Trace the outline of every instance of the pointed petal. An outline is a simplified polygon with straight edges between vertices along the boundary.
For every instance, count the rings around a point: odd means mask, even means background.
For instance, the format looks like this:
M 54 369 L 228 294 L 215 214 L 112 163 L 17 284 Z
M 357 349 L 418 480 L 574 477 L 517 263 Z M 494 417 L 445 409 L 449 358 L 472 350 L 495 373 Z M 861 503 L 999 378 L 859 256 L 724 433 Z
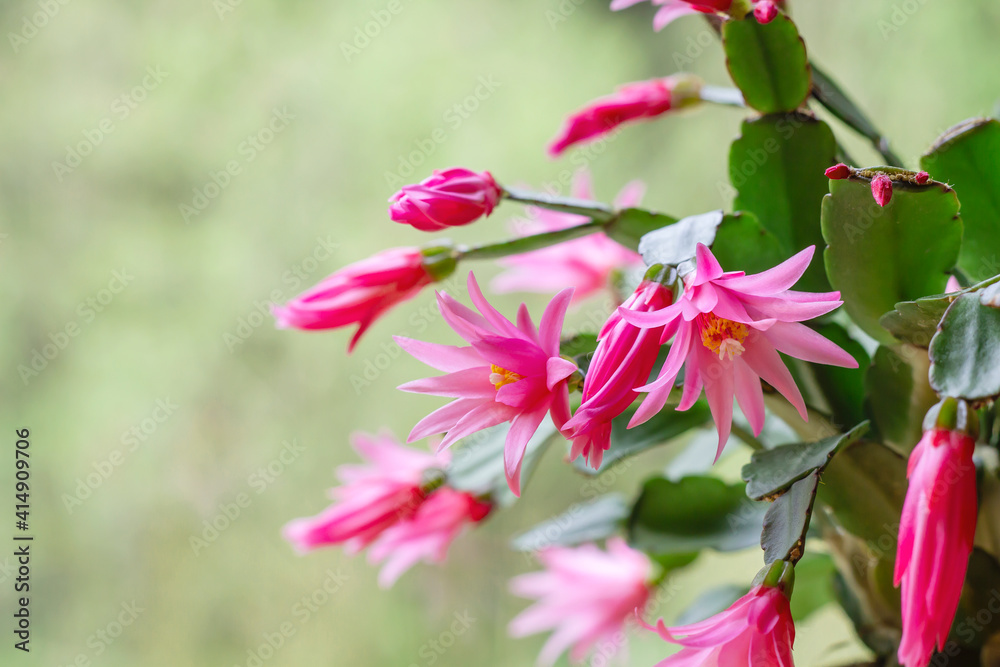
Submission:
M 572 298 L 574 290 L 570 288 L 559 292 L 549 304 L 545 310 L 539 324 L 539 344 L 545 352 L 552 356 L 558 356 L 560 340 L 566 311 Z
M 763 334 L 774 346 L 780 352 L 806 361 L 850 368 L 858 368 L 858 362 L 847 352 L 815 331 L 802 324 L 794 323 L 778 322 Z
M 452 346 L 420 341 L 400 336 L 394 336 L 394 339 L 401 348 L 419 361 L 439 370 L 447 372 L 453 372 L 476 366 L 483 365 L 484 361 L 474 348 L 467 346 Z
M 547 408 L 545 409 L 519 415 L 513 419 L 510 429 L 507 435 L 504 452 L 504 461 L 506 477 L 510 488 L 514 495 L 520 497 L 520 477 L 524 454 L 529 440 L 537 430 L 547 412 Z
M 696 272 L 695 277 L 691 284 L 693 286 L 699 286 L 716 279 L 720 278 L 724 272 L 721 266 L 709 248 L 703 244 L 698 243 L 696 253 Z
M 747 339 L 744 352 L 741 357 L 755 373 L 779 392 L 793 405 L 804 420 L 808 420 L 808 414 L 802 397 L 789 371 L 772 345 L 762 333 Z
M 483 399 L 492 398 L 496 392 L 495 388 L 489 381 L 490 368 L 486 366 L 461 370 L 447 375 L 422 379 L 406 383 L 397 388 L 403 391 L 458 398 L 478 398 Z
M 740 407 L 747 419 L 755 436 L 760 435 L 764 424 L 765 412 L 762 389 L 759 378 L 740 356 L 733 360 L 734 368 L 735 394 Z
M 789 289 L 799 280 L 809 266 L 815 251 L 815 246 L 809 246 L 789 259 L 774 267 L 760 273 L 738 277 L 721 279 L 722 286 L 733 291 L 762 295 L 771 296 Z

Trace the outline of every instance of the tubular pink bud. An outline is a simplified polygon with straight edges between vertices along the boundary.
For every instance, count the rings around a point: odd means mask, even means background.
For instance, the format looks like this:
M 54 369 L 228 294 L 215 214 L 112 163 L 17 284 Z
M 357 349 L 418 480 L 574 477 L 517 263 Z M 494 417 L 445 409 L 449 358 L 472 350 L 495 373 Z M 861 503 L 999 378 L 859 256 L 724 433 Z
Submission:
M 926 184 L 930 178 L 929 174 L 925 171 L 921 171 L 916 174 L 915 179 L 916 183 L 922 185 Z
M 777 6 L 770 0 L 760 0 L 754 7 L 754 15 L 757 21 L 761 24 L 765 24 L 769 23 L 777 16 L 778 12 Z
M 825 175 L 832 180 L 842 180 L 848 178 L 851 172 L 851 168 L 847 165 L 843 163 L 839 163 L 825 170 Z
M 892 182 L 889 176 L 882 174 L 878 174 L 871 180 L 871 188 L 873 196 L 876 202 L 880 207 L 884 207 L 891 201 L 893 190 Z
M 439 170 L 419 184 L 405 186 L 390 198 L 391 205 L 389 211 L 391 219 L 396 222 L 408 224 L 421 231 L 440 231 L 449 227 L 465 225 L 491 213 L 499 201 L 503 191 L 489 172 L 478 173 L 462 168 L 452 168 L 444 170 Z

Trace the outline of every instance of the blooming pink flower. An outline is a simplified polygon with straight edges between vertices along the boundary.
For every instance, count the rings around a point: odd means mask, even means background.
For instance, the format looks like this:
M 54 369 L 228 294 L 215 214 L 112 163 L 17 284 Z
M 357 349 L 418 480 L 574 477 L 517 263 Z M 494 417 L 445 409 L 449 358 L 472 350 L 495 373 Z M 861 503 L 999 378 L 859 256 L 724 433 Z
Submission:
M 676 19 L 682 16 L 699 12 L 712 14 L 717 13 L 728 13 L 732 6 L 732 0 L 651 0 L 653 5 L 660 7 L 654 19 L 654 29 L 659 31 Z M 780 0 L 751 0 L 755 3 L 754 12 L 755 18 L 761 23 L 768 23 L 776 16 Z M 615 11 L 627 8 L 646 0 L 612 0 L 611 9 Z
M 424 500 L 425 475 L 431 469 L 444 467 L 449 462 L 447 452 L 436 455 L 400 445 L 391 434 L 383 433 L 376 435 L 358 433 L 352 436 L 352 444 L 368 465 L 344 465 L 339 467 L 337 473 L 344 485 L 331 490 L 331 495 L 337 502 L 316 517 L 295 520 L 287 524 L 283 532 L 286 539 L 302 552 L 325 546 L 343 544 L 349 553 L 355 553 L 367 546 L 392 526 L 413 515 Z
M 683 646 L 683 650 L 658 663 L 656 667 L 699 667 L 706 665 L 725 667 L 793 667 L 792 650 L 795 634 L 795 630 L 788 599 L 779 588 L 760 585 L 751 590 L 726 610 L 704 621 L 685 626 L 669 628 L 660 619 L 655 629 L 664 640 Z
M 613 282 L 615 274 L 643 265 L 642 256 L 608 237 L 602 231 L 541 249 L 499 260 L 499 264 L 507 269 L 492 281 L 491 288 L 498 293 L 506 293 L 515 291 L 553 293 L 568 287 L 575 287 L 573 301 L 575 302 L 608 288 Z M 528 211 L 530 218 L 515 220 L 514 233 L 525 235 L 559 230 L 585 223 L 590 219 L 582 216 L 529 207 Z M 627 184 L 614 201 L 618 209 L 639 205 L 646 187 L 640 181 Z M 579 199 L 593 200 L 589 174 L 586 170 L 579 170 L 574 177 L 571 195 Z
M 428 415 L 415 426 L 408 437 L 410 442 L 437 433 L 446 433 L 441 448 L 477 431 L 505 422 L 512 422 L 506 439 L 504 460 L 507 479 L 512 491 L 519 496 L 521 463 L 529 440 L 549 411 L 557 428 L 561 428 L 569 417 L 567 378 L 576 370 L 576 364 L 560 357 L 560 336 L 564 318 L 572 293 L 571 288 L 560 292 L 547 307 L 537 329 L 523 303 L 518 311 L 517 326 L 509 321 L 487 302 L 471 272 L 467 283 L 470 296 L 481 315 L 462 305 L 445 293 L 438 293 L 438 303 L 444 319 L 470 345 L 462 347 L 449 346 L 396 337 L 399 346 L 421 361 L 448 374 L 411 382 L 398 387 L 405 391 L 451 397 L 457 399 Z
M 624 320 L 617 310 L 604 325 L 599 335 L 599 341 L 584 381 L 582 403 L 563 430 L 573 440 L 570 461 L 582 454 L 593 469 L 599 469 L 605 451 L 609 448 L 612 420 L 624 412 L 636 398 L 635 389 L 647 383 L 659 353 L 664 327 L 638 328 Z M 623 310 L 646 312 L 661 310 L 673 302 L 672 291 L 656 280 L 644 280 L 635 292 L 622 306 Z
M 284 306 L 273 306 L 272 311 L 280 328 L 294 328 L 308 330 L 329 329 L 358 324 L 358 328 L 349 344 L 349 352 L 371 324 L 395 305 L 413 297 L 425 286 L 435 280 L 423 265 L 423 256 L 418 248 L 396 248 L 390 249 L 336 271 L 317 285 L 296 297 Z
M 884 174 L 879 173 L 872 178 L 871 185 L 872 194 L 877 204 L 881 207 L 886 206 L 891 200 L 893 192 L 893 186 L 891 178 Z
M 539 553 L 539 559 L 547 570 L 515 577 L 509 586 L 515 595 L 538 600 L 536 604 L 523 612 L 510 623 L 509 632 L 513 637 L 521 637 L 549 630 L 555 630 L 544 646 L 538 661 L 540 665 L 551 665 L 571 645 L 570 659 L 579 662 L 603 639 L 615 643 L 615 638 L 637 609 L 647 605 L 652 585 L 653 565 L 645 555 L 629 547 L 619 537 L 608 540 L 606 552 L 591 544 L 573 548 L 550 548 Z
M 502 190 L 489 172 L 477 173 L 462 167 L 436 171 L 428 178 L 418 184 L 405 186 L 391 197 L 390 216 L 393 221 L 409 224 L 422 231 L 439 231 L 449 227 L 465 225 L 491 213 L 502 195 Z
M 379 574 L 378 581 L 381 587 L 390 587 L 400 575 L 420 560 L 430 563 L 439 563 L 443 561 L 451 544 L 465 526 L 479 522 L 487 516 L 491 509 L 490 503 L 478 499 L 466 492 L 460 492 L 444 486 L 430 494 L 411 517 L 388 528 L 369 549 L 369 560 L 374 563 L 386 562 Z
M 675 75 L 669 77 L 627 84 L 621 87 L 612 95 L 595 100 L 579 111 L 569 117 L 560 133 L 550 145 L 548 151 L 551 156 L 557 156 L 572 145 L 606 135 L 623 123 L 655 117 L 699 99 L 700 81 L 690 75 Z
M 908 473 L 909 483 L 900 524 L 899 543 L 895 568 L 895 584 L 901 587 L 903 633 L 898 653 L 899 661 L 908 667 L 927 667 L 936 646 L 943 649 L 956 613 L 975 534 L 977 510 L 976 476 L 972 456 L 975 445 L 973 438 L 964 433 L 934 427 L 925 433 L 909 458 Z
M 760 274 L 746 275 L 742 271 L 725 272 L 707 246 L 697 245 L 697 270 L 685 277 L 685 291 L 677 303 L 652 313 L 619 308 L 624 320 L 642 327 L 664 327 L 677 332 L 657 380 L 637 390 L 650 392 L 630 422 L 630 427 L 646 422 L 664 406 L 682 365 L 685 369 L 682 397 L 678 409 L 687 410 L 695 403 L 704 388 L 719 436 L 719 454 L 730 435 L 734 394 L 755 434 L 763 429 L 764 411 L 761 377 L 793 404 L 803 419 L 808 419 L 805 404 L 795 383 L 778 352 L 811 362 L 855 368 L 859 365 L 851 355 L 800 322 L 828 313 L 841 305 L 839 292 L 813 293 L 789 290 L 807 269 L 815 248 L 810 246 L 783 263 Z

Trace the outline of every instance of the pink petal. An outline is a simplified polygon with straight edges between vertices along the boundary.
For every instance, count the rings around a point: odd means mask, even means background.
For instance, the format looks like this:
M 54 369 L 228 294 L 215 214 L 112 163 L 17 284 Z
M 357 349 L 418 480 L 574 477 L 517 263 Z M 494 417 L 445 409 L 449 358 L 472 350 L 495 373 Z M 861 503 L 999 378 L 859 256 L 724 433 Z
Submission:
M 696 271 L 695 276 L 691 284 L 693 286 L 699 286 L 722 277 L 724 272 L 721 266 L 709 248 L 703 244 L 699 243 L 696 250 Z
M 774 346 L 780 352 L 805 361 L 849 368 L 858 368 L 858 362 L 847 352 L 815 331 L 804 325 L 797 323 L 778 322 L 763 334 Z
M 734 368 L 735 393 L 741 409 L 749 422 L 755 436 L 760 435 L 764 424 L 765 410 L 762 389 L 759 378 L 750 368 L 742 358 L 738 357 L 733 360 Z
M 505 470 L 509 486 L 515 496 L 520 496 L 520 476 L 523 459 L 528 442 L 537 430 L 545 416 L 547 409 L 521 414 L 514 418 L 507 436 L 504 451 L 504 458 Z
M 492 399 L 496 392 L 495 388 L 489 381 L 490 367 L 486 366 L 461 370 L 447 375 L 412 381 L 399 386 L 398 389 L 413 393 L 421 393 L 439 396 L 462 398 Z
M 463 347 L 444 345 L 420 341 L 400 336 L 394 336 L 394 340 L 399 344 L 402 349 L 418 360 L 436 369 L 447 372 L 453 372 L 476 366 L 482 365 L 484 361 L 474 348 L 467 346 Z
M 779 392 L 795 407 L 802 419 L 808 421 L 808 414 L 802 397 L 789 371 L 772 345 L 766 338 L 764 334 L 750 336 L 745 342 L 745 350 L 742 355 L 742 359 L 746 362 L 755 373 Z
M 657 13 L 654 18 L 653 26 L 655 31 L 659 31 L 681 16 L 698 13 L 691 6 L 678 0 L 678 1 L 665 4 Z
M 739 277 L 724 279 L 720 281 L 721 285 L 730 290 L 758 295 L 776 295 L 792 287 L 801 277 L 808 268 L 815 250 L 815 246 L 809 246 L 789 259 L 774 267 L 761 273 Z
M 539 345 L 551 356 L 559 356 L 559 347 L 565 315 L 573 294 L 574 289 L 570 288 L 562 291 L 554 297 L 545 310 L 539 324 Z

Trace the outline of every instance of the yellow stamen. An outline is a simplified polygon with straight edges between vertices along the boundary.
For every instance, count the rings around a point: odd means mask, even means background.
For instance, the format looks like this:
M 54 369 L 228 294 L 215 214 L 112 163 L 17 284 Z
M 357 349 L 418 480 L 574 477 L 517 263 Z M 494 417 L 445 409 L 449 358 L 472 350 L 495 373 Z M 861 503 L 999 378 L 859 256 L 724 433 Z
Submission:
M 723 360 L 728 355 L 730 360 L 742 354 L 745 350 L 743 343 L 750 332 L 746 325 L 717 317 L 711 313 L 707 313 L 703 318 L 701 333 L 703 345 L 714 353 L 718 353 L 719 359 Z
M 491 373 L 488 380 L 494 385 L 497 391 L 504 386 L 522 380 L 523 376 L 495 365 L 491 365 Z

